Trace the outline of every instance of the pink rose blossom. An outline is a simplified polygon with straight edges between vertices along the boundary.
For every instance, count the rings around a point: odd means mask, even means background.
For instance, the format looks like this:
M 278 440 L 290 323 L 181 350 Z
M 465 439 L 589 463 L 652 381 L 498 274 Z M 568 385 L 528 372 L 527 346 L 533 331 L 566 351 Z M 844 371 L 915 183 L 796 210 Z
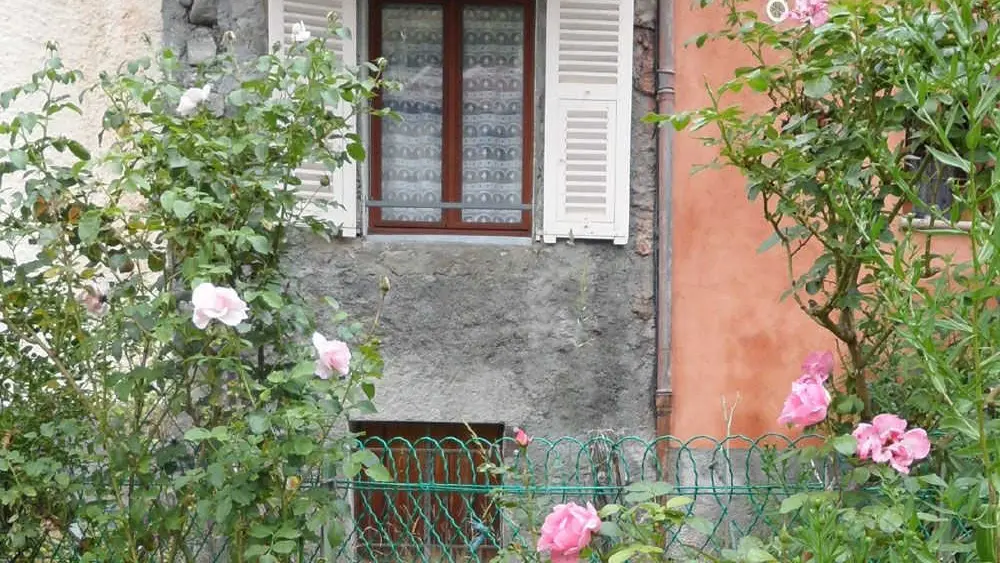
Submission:
M 871 459 L 878 463 L 883 463 L 889 460 L 889 454 L 884 450 L 885 446 L 899 438 L 905 430 L 907 422 L 894 414 L 881 414 L 874 417 L 871 424 L 865 423 L 860 423 L 853 433 L 858 443 L 857 454 L 862 459 Z
M 217 287 L 210 283 L 202 283 L 195 288 L 192 295 L 192 303 L 194 307 L 192 322 L 200 329 L 205 329 L 211 320 L 218 320 L 227 326 L 236 326 L 247 318 L 247 304 L 241 300 L 233 288 Z
M 819 383 L 825 383 L 834 368 L 834 358 L 832 352 L 812 352 L 807 356 L 802 365 L 802 374 Z
M 581 552 L 590 542 L 592 533 L 600 529 L 602 523 L 593 505 L 588 502 L 585 508 L 571 502 L 566 504 L 556 505 L 544 521 L 537 547 L 537 552 L 548 552 L 553 563 L 574 563 L 579 561 Z
M 93 284 L 85 287 L 77 296 L 77 300 L 85 309 L 89 314 L 96 317 L 100 317 L 104 315 L 108 312 L 109 308 L 107 301 L 107 289 L 97 284 Z
M 781 424 L 788 424 L 802 426 L 809 426 L 823 421 L 826 417 L 828 407 L 831 401 L 831 396 L 822 384 L 815 382 L 804 377 L 793 383 L 791 392 L 786 399 L 781 413 L 777 421 Z
M 925 430 L 918 428 L 908 431 L 897 441 L 887 448 L 890 455 L 889 464 L 900 473 L 909 474 L 910 465 L 915 461 L 923 459 L 929 455 L 930 449 L 930 443 Z
M 515 428 L 515 435 L 514 440 L 520 447 L 525 448 L 532 442 L 532 438 L 521 428 Z
M 828 0 L 796 0 L 796 5 L 795 9 L 789 12 L 788 17 L 798 21 L 806 22 L 814 27 L 818 27 L 826 23 L 829 19 L 828 4 Z
M 329 379 L 335 371 L 345 377 L 349 372 L 349 366 L 351 358 L 351 353 L 347 344 L 338 340 L 327 340 L 322 334 L 315 332 L 311 338 L 317 354 L 315 374 L 322 379 Z
M 856 451 L 859 458 L 863 460 L 867 460 L 877 453 L 881 454 L 884 441 L 875 427 L 871 424 L 865 423 L 861 423 L 852 433 L 857 443 L 857 447 Z
M 852 434 L 857 440 L 857 456 L 863 460 L 869 459 L 877 463 L 888 463 L 899 472 L 906 474 L 914 461 L 926 458 L 929 454 L 930 444 L 925 430 L 917 428 L 906 431 L 907 422 L 894 414 L 881 414 L 874 417 L 871 424 L 861 422 Z

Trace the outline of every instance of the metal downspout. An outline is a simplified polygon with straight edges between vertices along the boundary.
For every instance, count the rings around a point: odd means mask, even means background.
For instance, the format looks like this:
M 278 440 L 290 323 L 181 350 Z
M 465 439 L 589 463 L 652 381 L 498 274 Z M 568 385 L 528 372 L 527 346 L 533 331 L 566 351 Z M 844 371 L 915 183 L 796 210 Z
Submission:
M 658 128 L 656 135 L 657 172 L 655 289 L 656 293 L 656 360 L 655 427 L 657 436 L 671 435 L 672 391 L 670 368 L 671 313 L 672 233 L 672 163 L 673 127 L 668 124 Z M 673 113 L 675 90 L 674 86 L 673 21 L 674 0 L 657 0 L 657 49 L 655 57 L 656 73 L 656 109 L 659 114 Z

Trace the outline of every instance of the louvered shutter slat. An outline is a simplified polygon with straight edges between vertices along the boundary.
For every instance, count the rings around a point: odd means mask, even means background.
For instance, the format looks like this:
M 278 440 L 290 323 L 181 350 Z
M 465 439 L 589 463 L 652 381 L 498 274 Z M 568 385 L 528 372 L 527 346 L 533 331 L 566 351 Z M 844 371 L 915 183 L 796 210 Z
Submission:
M 550 242 L 569 237 L 613 240 L 617 244 L 625 244 L 628 237 L 632 59 L 632 33 L 633 7 L 630 0 L 549 0 L 546 18 L 546 53 L 544 194 L 543 241 Z
M 302 22 L 314 37 L 324 37 L 327 45 L 348 68 L 357 66 L 357 9 L 355 0 L 269 0 L 268 26 L 270 44 L 279 43 L 286 44 L 290 39 L 293 25 Z M 299 188 L 307 198 L 334 201 L 337 205 L 329 205 L 324 209 L 315 209 L 310 212 L 340 226 L 344 236 L 358 236 L 357 205 L 357 165 L 350 162 L 332 172 L 320 163 L 307 163 L 295 173 L 303 183 Z M 350 39 L 327 35 L 327 15 L 330 11 L 340 16 L 340 25 L 348 30 Z M 342 115 L 350 114 L 350 109 L 345 103 L 336 110 Z M 352 132 L 356 132 L 356 119 L 352 115 L 347 124 Z M 330 178 L 329 186 L 323 186 L 321 181 L 325 174 Z

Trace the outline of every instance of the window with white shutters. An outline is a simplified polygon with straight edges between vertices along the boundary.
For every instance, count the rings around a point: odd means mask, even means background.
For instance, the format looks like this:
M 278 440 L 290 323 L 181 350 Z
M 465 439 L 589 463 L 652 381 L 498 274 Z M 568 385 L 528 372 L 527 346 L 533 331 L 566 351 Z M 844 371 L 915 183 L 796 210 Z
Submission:
M 544 204 L 542 237 L 545 242 L 555 242 L 558 238 L 608 239 L 619 245 L 627 243 L 629 226 L 629 198 L 633 6 L 631 0 L 549 0 L 546 18 L 546 55 L 543 198 Z
M 369 14 L 365 37 L 370 58 L 382 56 L 389 60 L 387 78 L 402 83 L 403 89 L 382 95 L 376 103 L 394 110 L 403 120 L 373 119 L 369 144 L 370 190 L 367 213 L 372 232 L 469 232 L 473 234 L 529 234 L 532 230 L 533 165 L 535 8 L 533 0 L 363 0 Z M 629 232 L 631 97 L 634 6 L 630 0 L 547 0 L 543 38 L 545 52 L 544 96 L 543 144 L 541 240 L 551 243 L 561 239 L 602 239 L 625 245 Z M 288 40 L 293 25 L 301 20 L 315 36 L 325 31 L 327 14 L 334 11 L 351 33 L 351 39 L 331 38 L 330 45 L 349 63 L 357 62 L 357 3 L 353 0 L 270 0 L 269 20 L 272 42 Z M 354 163 L 332 173 L 330 186 L 321 186 L 322 166 L 305 166 L 299 175 L 306 190 L 336 200 L 346 209 L 332 209 L 331 218 L 344 225 L 345 235 L 357 234 Z
M 355 0 L 268 0 L 268 18 L 269 44 L 281 43 L 285 44 L 290 40 L 293 25 L 302 22 L 314 37 L 324 37 L 329 47 L 347 67 L 355 67 L 358 61 L 357 40 L 357 6 Z M 330 204 L 315 210 L 315 214 L 340 226 L 342 236 L 358 236 L 357 209 L 357 165 L 351 161 L 336 170 L 329 170 L 322 164 L 306 164 L 295 173 L 303 183 L 297 188 L 302 191 L 304 197 L 327 200 Z M 346 37 L 329 36 L 327 15 L 334 13 L 339 19 L 339 25 L 347 31 Z M 356 120 L 352 116 L 348 123 L 352 131 L 356 126 Z M 325 175 L 330 179 L 329 185 L 323 185 L 322 180 Z M 338 109 L 345 115 L 350 111 L 345 107 Z

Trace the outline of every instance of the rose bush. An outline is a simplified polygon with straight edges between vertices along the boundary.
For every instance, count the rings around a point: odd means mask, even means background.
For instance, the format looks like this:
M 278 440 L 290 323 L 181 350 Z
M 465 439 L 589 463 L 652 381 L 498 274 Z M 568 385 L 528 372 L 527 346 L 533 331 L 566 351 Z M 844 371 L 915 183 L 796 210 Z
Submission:
M 999 150 L 1000 14 L 994 4 L 983 0 L 901 0 L 897 2 L 797 0 L 786 24 L 761 21 L 758 6 L 739 0 L 722 0 L 726 20 L 721 29 L 697 37 L 694 43 L 722 42 L 744 51 L 752 62 L 723 84 L 709 86 L 710 107 L 650 120 L 705 133 L 704 142 L 718 149 L 718 163 L 738 169 L 747 179 L 747 197 L 758 205 L 774 233 L 760 248 L 780 247 L 786 258 L 790 298 L 837 342 L 842 372 L 824 381 L 806 372 L 794 385 L 779 420 L 825 433 L 824 444 L 780 457 L 803 471 L 795 480 L 821 490 L 792 496 L 780 505 L 788 527 L 779 537 L 746 541 L 725 556 L 738 561 L 995 561 L 1000 543 L 1000 423 L 997 419 L 1000 372 L 997 296 L 1000 175 L 995 165 Z M 742 92 L 767 98 L 768 111 L 749 112 L 730 96 Z M 964 243 L 958 252 L 942 252 L 958 236 Z M 771 478 L 784 484 L 790 477 L 778 471 Z M 817 472 L 820 462 L 839 471 Z
M 388 478 L 374 453 L 359 450 L 345 423 L 349 413 L 373 412 L 374 381 L 381 373 L 380 345 L 372 329 L 352 320 L 331 299 L 321 321 L 331 339 L 318 335 L 317 298 L 299 294 L 286 256 L 292 236 L 336 236 L 337 227 L 322 218 L 323 201 L 302 190 L 295 171 L 306 161 L 322 163 L 332 170 L 366 154 L 349 122 L 383 86 L 378 65 L 347 71 L 318 37 L 244 62 L 225 54 L 190 73 L 169 49 L 158 58 L 132 61 L 104 76 L 88 95 L 100 95 L 105 106 L 102 156 L 92 156 L 83 143 L 56 132 L 52 119 L 80 110 L 66 91 L 82 77 L 63 67 L 55 48 L 28 84 L 0 93 L 0 107 L 9 112 L 2 123 L 0 233 L 0 329 L 0 560 L 12 562 L 58 561 L 129 562 L 199 560 L 214 541 L 231 561 L 291 561 L 317 551 L 328 553 L 343 541 L 346 500 L 332 483 L 365 472 L 373 479 Z

